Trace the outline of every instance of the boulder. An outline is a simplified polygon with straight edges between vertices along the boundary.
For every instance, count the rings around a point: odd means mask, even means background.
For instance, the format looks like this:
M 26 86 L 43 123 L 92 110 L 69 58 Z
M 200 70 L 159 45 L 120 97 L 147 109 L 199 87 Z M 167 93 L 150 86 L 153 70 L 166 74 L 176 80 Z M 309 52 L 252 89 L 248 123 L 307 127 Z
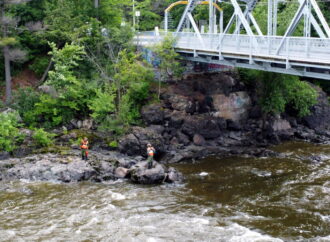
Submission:
M 131 133 L 131 134 L 126 135 L 119 140 L 119 148 L 120 152 L 124 153 L 128 155 L 137 155 L 142 153 L 141 150 L 140 143 L 139 141 L 135 135 Z
M 195 134 L 193 137 L 193 143 L 196 145 L 201 146 L 205 145 L 205 141 L 204 137 L 198 134 Z
M 182 126 L 182 132 L 192 138 L 197 133 L 201 135 L 205 138 L 208 139 L 220 137 L 221 131 L 218 125 L 217 118 L 211 117 L 213 116 L 203 115 L 193 115 L 195 116 L 190 116 L 186 118 L 183 125 Z
M 287 120 L 280 119 L 276 119 L 272 122 L 271 127 L 272 131 L 277 132 L 277 131 L 281 131 L 291 129 L 291 125 L 290 124 Z
M 212 96 L 213 100 L 213 106 L 215 110 L 216 111 L 214 115 L 217 117 L 221 117 L 225 119 L 229 119 L 235 121 L 239 121 L 247 118 L 249 113 L 249 110 L 251 106 L 251 101 L 250 97 L 247 92 L 241 91 L 240 92 L 236 92 L 232 93 L 228 96 L 227 96 L 223 94 L 216 94 Z
M 171 104 L 172 108 L 175 110 L 181 111 L 185 111 L 190 109 L 192 104 L 191 105 L 191 100 L 186 96 L 176 94 L 171 96 L 170 96 L 168 100 Z
M 150 169 L 148 169 L 148 165 L 147 162 L 141 162 L 129 169 L 130 178 L 134 183 L 145 184 L 158 184 L 164 182 L 166 179 L 166 168 L 162 165 L 156 162 L 153 162 L 153 167 Z
M 176 134 L 176 135 L 178 142 L 186 146 L 187 145 L 190 143 L 189 137 L 181 132 L 182 131 L 178 131 Z
M 51 97 L 56 98 L 58 97 L 58 93 L 56 89 L 52 86 L 48 85 L 42 85 L 37 88 L 42 92 L 46 94 L 49 94 Z
M 164 111 L 163 107 L 159 104 L 149 104 L 151 105 L 144 106 L 141 111 L 141 114 L 144 121 L 147 125 L 154 124 L 162 124 L 164 120 Z
M 184 112 L 178 111 L 174 110 L 176 111 L 173 111 L 173 112 L 169 114 L 169 122 L 168 126 L 176 129 L 179 129 L 183 123 L 186 117 L 186 114 Z
M 312 107 L 311 108 L 311 114 L 302 118 L 303 122 L 308 127 L 315 130 L 325 129 L 330 127 L 330 107 L 328 99 L 327 94 L 323 92 L 320 88 L 319 88 L 315 86 L 314 87 L 318 92 L 318 103 Z
M 150 143 L 155 147 L 156 151 L 156 155 L 160 154 L 161 153 L 165 150 L 163 137 L 155 130 L 150 128 L 134 127 L 131 132 L 131 134 L 129 134 L 123 137 L 119 140 L 119 148 L 120 152 L 125 153 L 129 155 L 142 155 L 146 157 L 147 155 L 146 150 L 146 146 L 149 142 Z
M 1 151 L 0 154 L 0 160 L 2 160 L 10 158 L 10 156 L 9 152 L 3 151 Z
M 160 125 L 151 125 L 150 124 L 149 129 L 153 130 L 159 134 L 163 134 L 165 129 L 164 126 Z
M 93 125 L 93 119 L 86 119 L 82 121 L 82 128 L 85 129 L 89 130 L 92 129 Z
M 115 172 L 115 176 L 118 178 L 123 178 L 127 177 L 128 173 L 128 169 L 127 168 L 119 167 L 117 168 L 116 168 Z
M 167 176 L 165 181 L 169 183 L 178 183 L 183 182 L 184 179 L 182 173 L 179 172 L 175 169 L 171 167 L 168 170 Z

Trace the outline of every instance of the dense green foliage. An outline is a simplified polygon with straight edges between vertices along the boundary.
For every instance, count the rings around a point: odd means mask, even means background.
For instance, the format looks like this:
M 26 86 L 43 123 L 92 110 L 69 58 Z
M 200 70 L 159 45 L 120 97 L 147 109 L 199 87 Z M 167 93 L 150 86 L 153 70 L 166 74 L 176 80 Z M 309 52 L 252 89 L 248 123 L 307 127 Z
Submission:
M 10 152 L 14 150 L 16 146 L 17 143 L 22 140 L 23 136 L 19 133 L 19 129 L 18 128 L 19 126 L 17 118 L 17 114 L 13 113 L 0 113 L 0 151 L 5 151 Z
M 308 115 L 310 112 L 310 107 L 317 103 L 317 91 L 306 82 L 300 81 L 298 77 L 289 75 L 279 74 L 250 70 L 240 70 L 240 74 L 243 81 L 248 84 L 255 86 L 259 95 L 259 101 L 263 111 L 266 113 L 279 114 L 284 112 L 287 108 L 292 109 L 296 112 L 297 116 L 302 117 Z
M 48 147 L 52 145 L 53 144 L 53 140 L 54 134 L 49 133 L 44 130 L 45 129 L 40 128 L 35 130 L 34 133 L 32 137 L 36 146 L 39 147 Z

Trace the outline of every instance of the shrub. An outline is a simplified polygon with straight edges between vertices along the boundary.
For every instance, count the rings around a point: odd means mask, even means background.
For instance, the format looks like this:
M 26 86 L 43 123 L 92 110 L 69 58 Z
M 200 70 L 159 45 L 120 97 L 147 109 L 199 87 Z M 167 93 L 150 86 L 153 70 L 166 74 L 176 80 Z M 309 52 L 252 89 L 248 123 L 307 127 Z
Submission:
M 14 113 L 10 113 L 4 114 L 5 113 L 0 113 L 0 150 L 3 150 L 9 152 L 13 151 L 16 147 L 16 145 L 23 137 L 19 132 L 18 126 L 19 128 L 19 126 L 17 118 L 18 115 Z
M 35 104 L 39 102 L 40 101 L 40 97 L 39 93 L 32 88 L 30 87 L 26 87 L 28 88 L 21 88 L 14 92 L 14 97 L 13 99 L 14 101 L 11 106 L 13 109 L 17 110 L 26 125 L 32 125 L 35 119 L 34 115 Z
M 91 115 L 94 120 L 99 123 L 102 123 L 111 112 L 112 114 L 115 110 L 116 111 L 115 103 L 116 93 L 115 95 L 115 90 L 113 87 L 107 86 L 104 91 L 98 90 L 96 92 L 96 97 L 90 101 L 89 107 L 93 113 Z
M 111 141 L 109 144 L 110 147 L 113 148 L 117 148 L 119 146 L 118 142 L 114 140 L 115 141 Z
M 55 135 L 47 132 L 44 129 L 40 128 L 41 129 L 36 129 L 32 137 L 35 143 L 38 147 L 47 147 L 51 146 L 54 142 L 53 139 Z
M 297 116 L 302 117 L 308 115 L 310 112 L 310 107 L 317 103 L 317 91 L 306 82 L 300 81 L 297 76 L 258 71 L 239 70 L 239 72 L 243 81 L 249 85 L 254 85 L 259 95 L 259 102 L 264 113 L 268 113 L 279 114 L 284 112 L 289 107 L 296 111 Z
M 36 73 L 38 76 L 42 76 L 46 69 L 49 63 L 49 57 L 37 57 L 34 61 L 29 67 L 29 69 Z

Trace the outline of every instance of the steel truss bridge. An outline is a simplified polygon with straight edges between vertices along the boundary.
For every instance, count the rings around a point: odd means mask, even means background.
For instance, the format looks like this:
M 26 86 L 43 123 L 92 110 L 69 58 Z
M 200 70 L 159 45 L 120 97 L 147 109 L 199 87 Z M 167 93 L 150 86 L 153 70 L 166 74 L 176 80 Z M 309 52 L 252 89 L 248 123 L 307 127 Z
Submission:
M 141 32 L 135 38 L 136 44 L 140 46 L 150 46 L 163 40 L 166 35 L 170 33 L 176 38 L 175 48 L 186 60 L 217 64 L 275 72 L 330 80 L 330 28 L 315 0 L 297 0 L 299 5 L 292 19 L 286 19 L 289 24 L 283 36 L 277 36 L 277 11 L 280 0 L 269 0 L 265 2 L 268 6 L 267 29 L 267 34 L 263 34 L 253 15 L 253 11 L 259 0 L 243 0 L 244 6 L 236 0 L 228 0 L 234 6 L 234 12 L 226 26 L 224 26 L 222 9 L 217 5 L 216 0 L 203 1 L 189 0 L 176 3 L 165 10 L 165 31 Z M 207 28 L 208 32 L 204 34 L 204 27 L 200 29 L 193 18 L 193 11 L 198 4 L 209 4 L 209 20 Z M 185 10 L 175 31 L 168 31 L 168 12 L 176 4 L 186 4 Z M 292 36 L 301 22 L 303 22 L 303 36 Z M 219 10 L 219 22 L 217 22 L 217 14 L 215 10 Z

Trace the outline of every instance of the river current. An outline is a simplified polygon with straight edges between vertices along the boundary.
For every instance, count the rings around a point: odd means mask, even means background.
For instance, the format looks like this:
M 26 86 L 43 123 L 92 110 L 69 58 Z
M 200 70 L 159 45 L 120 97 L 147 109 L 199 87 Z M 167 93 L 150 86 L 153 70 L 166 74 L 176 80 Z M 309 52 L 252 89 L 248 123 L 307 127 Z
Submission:
M 330 145 L 317 145 L 302 143 L 286 143 L 272 148 L 276 151 L 284 153 L 283 158 L 259 158 L 237 157 L 224 158 L 212 157 L 188 164 L 179 164 L 174 166 L 186 176 L 185 184 L 178 185 L 143 186 L 120 181 L 96 184 L 92 183 L 61 184 L 40 182 L 22 181 L 7 183 L 0 183 L 0 241 L 150 241 L 307 241 L 330 241 Z M 311 161 L 310 156 L 317 156 L 319 161 Z

